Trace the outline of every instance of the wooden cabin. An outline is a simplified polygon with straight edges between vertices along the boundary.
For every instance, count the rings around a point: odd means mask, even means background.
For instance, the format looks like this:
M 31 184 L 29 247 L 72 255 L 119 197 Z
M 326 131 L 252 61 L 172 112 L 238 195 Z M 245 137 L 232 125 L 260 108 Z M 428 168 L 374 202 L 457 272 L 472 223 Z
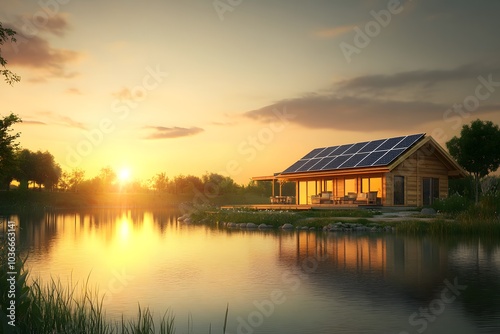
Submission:
M 269 177 L 253 177 L 256 181 L 263 180 L 296 183 L 296 195 L 293 201 L 295 205 L 363 205 L 408 206 L 413 207 L 431 205 L 435 199 L 448 197 L 448 179 L 466 177 L 466 173 L 440 145 L 431 137 L 424 134 L 410 135 L 328 147 L 316 148 L 281 172 Z M 271 199 L 284 196 L 275 196 L 274 186 Z M 290 202 L 289 196 L 286 202 Z

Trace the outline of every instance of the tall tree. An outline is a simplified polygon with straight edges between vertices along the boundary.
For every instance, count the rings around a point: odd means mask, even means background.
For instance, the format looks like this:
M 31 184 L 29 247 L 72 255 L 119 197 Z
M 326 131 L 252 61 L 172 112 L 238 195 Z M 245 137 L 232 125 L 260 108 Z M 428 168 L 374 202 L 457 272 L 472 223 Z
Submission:
M 15 153 L 19 145 L 16 141 L 20 134 L 21 133 L 16 133 L 12 134 L 12 126 L 22 120 L 18 116 L 11 113 L 10 115 L 0 119 L 0 188 L 8 190 L 10 183 L 13 179 L 16 168 Z
M 61 167 L 56 163 L 52 154 L 47 151 L 43 152 L 39 151 L 33 152 L 27 149 L 24 149 L 17 154 L 17 171 L 14 178 L 19 181 L 21 188 L 28 188 L 30 182 L 37 183 L 40 190 L 43 186 L 47 189 L 53 189 L 58 182 L 61 176 Z
M 20 77 L 6 68 L 7 62 L 1 55 L 1 48 L 0 51 L 0 65 L 3 69 L 0 69 L 0 74 L 4 76 L 6 82 L 11 85 L 15 82 L 20 81 Z M 0 21 L 0 46 L 7 42 L 16 42 L 15 36 L 16 32 L 12 29 L 3 27 Z
M 468 125 L 464 125 L 461 130 L 460 137 L 453 137 L 446 145 L 450 153 L 457 161 L 461 166 L 473 176 L 475 183 L 475 202 L 479 203 L 479 192 L 481 180 L 490 173 L 496 171 L 500 165 L 500 130 L 498 126 L 489 121 L 482 121 L 478 119 Z

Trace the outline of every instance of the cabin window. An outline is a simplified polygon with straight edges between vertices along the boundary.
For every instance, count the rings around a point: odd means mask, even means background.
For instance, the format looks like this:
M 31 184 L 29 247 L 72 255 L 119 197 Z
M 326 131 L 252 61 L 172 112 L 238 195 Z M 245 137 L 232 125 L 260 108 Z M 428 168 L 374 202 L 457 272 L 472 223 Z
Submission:
M 355 179 L 345 179 L 344 183 L 345 183 L 344 191 L 344 195 L 347 196 L 349 192 L 353 192 L 355 193 L 357 192 L 356 188 Z
M 303 181 L 302 181 L 300 181 L 299 184 L 299 204 L 308 204 L 307 184 L 307 182 Z
M 437 178 L 429 178 L 427 177 L 422 179 L 423 206 L 427 206 L 432 205 L 435 200 L 439 198 L 439 179 Z
M 405 203 L 405 180 L 404 176 L 394 176 L 394 205 L 404 205 Z
M 380 177 L 376 177 L 374 178 L 362 178 L 362 187 L 361 191 L 364 192 L 372 192 L 376 191 L 377 193 L 377 197 L 380 197 L 382 192 L 382 178 Z
M 307 204 L 311 204 L 311 200 L 310 196 L 318 194 L 317 193 L 317 187 L 316 181 L 307 181 Z

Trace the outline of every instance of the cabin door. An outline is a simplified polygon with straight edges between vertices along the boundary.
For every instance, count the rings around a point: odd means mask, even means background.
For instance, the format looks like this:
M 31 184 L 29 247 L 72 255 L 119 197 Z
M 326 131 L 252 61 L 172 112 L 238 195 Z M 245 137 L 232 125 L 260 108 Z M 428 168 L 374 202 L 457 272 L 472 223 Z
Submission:
M 435 199 L 439 198 L 439 179 L 437 178 L 423 178 L 422 181 L 423 205 L 426 206 L 432 205 Z
M 405 191 L 404 176 L 394 176 L 394 205 L 404 205 L 405 203 Z

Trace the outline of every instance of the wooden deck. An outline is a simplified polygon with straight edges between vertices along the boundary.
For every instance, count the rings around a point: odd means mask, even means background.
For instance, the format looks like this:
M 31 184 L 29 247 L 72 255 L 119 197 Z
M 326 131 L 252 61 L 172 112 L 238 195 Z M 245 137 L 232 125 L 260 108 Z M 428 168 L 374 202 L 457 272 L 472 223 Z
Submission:
M 315 210 L 322 209 L 326 210 L 343 209 L 352 209 L 365 208 L 369 209 L 372 208 L 380 208 L 380 205 L 353 204 L 310 204 L 306 205 L 286 204 L 249 204 L 247 205 L 230 205 L 222 206 L 221 209 L 230 209 L 245 208 L 259 210 L 309 210 L 313 209 Z

